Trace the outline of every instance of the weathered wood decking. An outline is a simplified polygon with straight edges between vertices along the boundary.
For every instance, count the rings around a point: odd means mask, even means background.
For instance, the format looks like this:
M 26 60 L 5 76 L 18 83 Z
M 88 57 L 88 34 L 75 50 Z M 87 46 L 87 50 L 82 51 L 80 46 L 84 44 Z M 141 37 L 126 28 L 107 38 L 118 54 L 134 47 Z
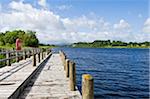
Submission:
M 50 53 L 45 59 L 43 59 L 41 63 L 36 62 L 37 64 L 38 65 L 34 67 L 32 64 L 32 57 L 22 61 L 18 62 L 20 63 L 15 63 L 11 65 L 13 66 L 8 66 L 1 68 L 0 69 L 0 99 L 9 99 L 7 98 L 14 99 L 18 99 L 18 95 L 22 99 L 58 99 L 81 99 L 81 96 L 78 90 L 76 91 L 70 91 L 69 88 L 69 79 L 65 77 L 65 73 L 62 60 L 61 59 L 59 55 L 60 54 L 52 54 L 52 57 Z
M 70 91 L 69 86 L 69 79 L 65 77 L 65 72 L 63 67 L 63 63 L 62 62 L 59 54 L 53 54 L 46 64 L 41 72 L 37 78 L 37 79 L 33 85 L 34 86 L 28 86 L 25 90 L 21 97 L 22 99 L 26 98 L 27 99 L 81 99 L 81 96 L 78 90 L 76 91 Z

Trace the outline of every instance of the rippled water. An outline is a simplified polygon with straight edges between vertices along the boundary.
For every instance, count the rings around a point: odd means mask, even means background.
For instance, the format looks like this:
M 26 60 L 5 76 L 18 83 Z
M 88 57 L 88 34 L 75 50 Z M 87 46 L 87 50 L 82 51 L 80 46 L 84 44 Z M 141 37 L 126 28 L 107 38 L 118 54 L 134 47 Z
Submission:
M 149 97 L 149 49 L 115 49 L 95 48 L 58 48 L 53 50 L 58 50 L 62 49 L 67 55 L 70 59 L 74 60 L 76 64 L 77 74 L 77 85 L 81 92 L 81 78 L 82 74 L 87 73 L 93 75 L 94 79 L 94 91 L 95 99 L 133 99 L 141 99 L 145 98 L 148 99 Z

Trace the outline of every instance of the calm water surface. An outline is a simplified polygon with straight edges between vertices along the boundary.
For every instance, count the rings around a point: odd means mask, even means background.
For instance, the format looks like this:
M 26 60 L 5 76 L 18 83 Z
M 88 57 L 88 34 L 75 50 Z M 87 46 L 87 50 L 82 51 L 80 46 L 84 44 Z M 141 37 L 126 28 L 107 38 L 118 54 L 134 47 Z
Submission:
M 149 49 L 115 49 L 95 48 L 56 48 L 55 51 L 62 49 L 67 55 L 68 58 L 74 60 L 76 64 L 77 76 L 77 85 L 81 92 L 81 78 L 82 74 L 87 73 L 91 74 L 94 78 L 94 91 L 95 99 L 148 99 L 149 97 Z

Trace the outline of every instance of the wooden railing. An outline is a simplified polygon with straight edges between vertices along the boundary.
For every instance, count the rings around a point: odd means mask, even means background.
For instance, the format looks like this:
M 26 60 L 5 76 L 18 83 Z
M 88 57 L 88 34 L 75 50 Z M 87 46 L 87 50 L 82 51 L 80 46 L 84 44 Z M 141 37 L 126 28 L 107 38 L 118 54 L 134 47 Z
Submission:
M 46 52 L 47 52 L 47 54 L 51 52 L 51 49 L 45 49 L 41 48 L 43 49 L 39 48 L 32 48 L 28 49 L 25 49 L 17 51 L 19 50 L 6 50 L 2 52 L 0 52 L 0 54 L 3 58 L 0 59 L 0 67 L 4 66 L 8 65 L 6 66 L 11 66 L 11 64 L 15 62 L 19 62 L 19 61 L 24 59 L 25 61 L 26 58 L 30 58 L 32 56 L 36 56 L 37 53 L 39 58 L 38 60 L 40 63 L 40 59 L 41 57 L 39 56 L 42 56 L 42 60 L 43 59 L 45 54 L 43 53 Z

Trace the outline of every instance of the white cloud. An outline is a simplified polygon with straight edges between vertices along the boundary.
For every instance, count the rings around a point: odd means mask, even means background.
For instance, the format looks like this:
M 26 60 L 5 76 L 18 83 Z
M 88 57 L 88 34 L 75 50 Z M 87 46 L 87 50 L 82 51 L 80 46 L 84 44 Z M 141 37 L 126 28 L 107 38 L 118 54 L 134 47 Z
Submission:
M 31 11 L 35 10 L 35 8 L 34 10 L 30 4 L 25 4 L 22 2 L 18 2 L 12 1 L 9 5 L 10 8 L 14 10 L 22 12 L 20 11 L 24 12 L 32 10 Z
M 144 32 L 146 33 L 150 33 L 150 18 L 148 18 L 145 22 L 144 24 L 143 31 Z
M 47 5 L 46 0 L 38 0 L 38 4 L 44 8 L 46 8 Z
M 48 33 L 51 37 L 51 33 L 53 32 L 56 33 L 61 31 L 64 30 L 63 23 L 61 21 L 59 16 L 54 14 L 53 12 L 46 10 L 38 9 L 34 8 L 29 4 L 25 4 L 21 2 L 16 2 L 14 1 L 10 3 L 9 6 L 11 10 L 9 13 L 0 13 L 0 31 L 4 31 L 9 29 L 11 30 L 16 29 L 20 29 L 31 30 L 38 31 L 38 34 L 36 35 L 41 35 L 39 36 L 38 36 L 41 41 L 42 39 L 42 43 L 43 41 L 44 43 L 45 36 L 40 37 L 42 35 L 47 35 Z
M 71 5 L 61 5 L 56 7 L 60 10 L 67 10 L 71 8 L 73 6 Z
M 37 36 L 42 43 L 58 44 L 63 43 L 71 43 L 81 41 L 92 41 L 97 39 L 101 39 L 105 40 L 108 39 L 125 40 L 129 40 L 135 38 L 136 40 L 136 36 L 132 37 L 131 36 L 129 32 L 124 33 L 116 31 L 117 30 L 121 31 L 121 29 L 126 30 L 130 28 L 130 24 L 126 22 L 126 21 L 122 19 L 118 24 L 112 25 L 108 22 L 106 21 L 102 18 L 88 18 L 90 17 L 84 15 L 73 19 L 69 18 L 63 18 L 49 10 L 45 9 L 39 9 L 35 8 L 30 4 L 29 4 L 22 2 L 18 2 L 12 1 L 9 5 L 10 10 L 7 12 L 0 12 L 0 33 L 1 31 L 3 32 L 7 30 L 20 29 L 28 30 L 32 30 L 37 32 Z M 141 36 L 144 38 L 145 36 L 146 35 Z M 147 25 L 147 22 L 144 24 Z
M 110 23 L 105 21 L 103 20 L 105 19 L 100 18 L 102 19 L 96 19 L 94 20 L 89 18 L 85 16 L 83 16 L 73 19 L 66 18 L 62 19 L 63 22 L 65 27 L 66 27 L 67 30 L 73 32 L 71 31 L 87 32 L 91 33 L 96 32 L 109 30 L 110 26 Z
M 121 19 L 119 23 L 115 24 L 114 25 L 114 29 L 122 30 L 129 29 L 130 28 L 130 24 L 123 19 Z

